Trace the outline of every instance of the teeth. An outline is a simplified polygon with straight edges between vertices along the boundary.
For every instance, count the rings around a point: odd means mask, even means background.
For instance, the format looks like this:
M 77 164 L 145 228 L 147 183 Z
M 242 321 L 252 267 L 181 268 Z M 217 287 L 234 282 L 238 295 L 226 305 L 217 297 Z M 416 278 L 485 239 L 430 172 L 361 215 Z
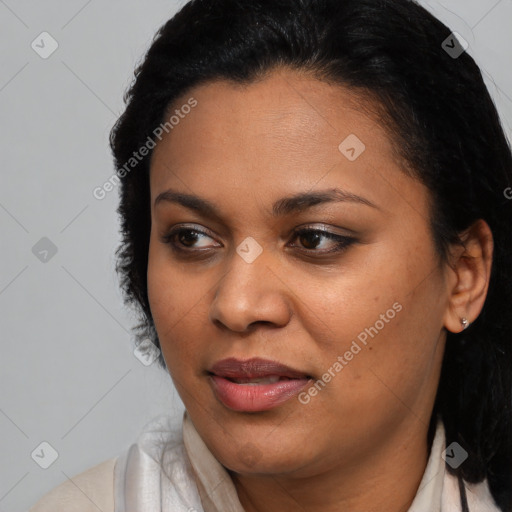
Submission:
M 258 384 L 271 384 L 277 382 L 281 379 L 287 379 L 286 377 L 274 376 L 265 376 L 267 377 L 255 378 L 251 379 L 245 378 L 233 379 L 229 379 L 236 383 L 241 384 L 255 385 Z

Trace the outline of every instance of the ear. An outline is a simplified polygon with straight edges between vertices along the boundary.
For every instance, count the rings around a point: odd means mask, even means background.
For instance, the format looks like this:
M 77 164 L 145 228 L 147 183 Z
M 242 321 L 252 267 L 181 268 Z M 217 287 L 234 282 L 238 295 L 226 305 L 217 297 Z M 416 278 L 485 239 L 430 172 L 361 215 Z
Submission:
M 479 219 L 460 235 L 463 246 L 454 245 L 451 251 L 447 282 L 449 287 L 448 306 L 443 320 L 445 329 L 455 333 L 461 332 L 464 328 L 461 322 L 461 318 L 466 318 L 470 324 L 475 321 L 482 309 L 487 295 L 491 273 L 494 243 L 491 229 L 483 219 Z

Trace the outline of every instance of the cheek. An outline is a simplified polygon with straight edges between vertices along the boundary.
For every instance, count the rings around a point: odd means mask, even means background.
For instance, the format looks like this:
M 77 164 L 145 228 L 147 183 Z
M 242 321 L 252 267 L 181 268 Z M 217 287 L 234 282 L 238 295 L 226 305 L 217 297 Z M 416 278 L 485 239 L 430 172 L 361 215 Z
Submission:
M 176 289 L 176 284 L 166 262 L 163 250 L 159 246 L 158 242 L 153 242 L 153 235 L 150 241 L 148 257 L 147 282 L 148 292 L 148 297 L 154 322 L 160 337 L 162 336 L 161 329 L 172 326 L 178 313 L 176 309 L 177 304 L 173 300 L 173 295 L 172 291 Z
M 320 371 L 335 373 L 329 398 L 344 404 L 352 403 L 364 408 L 365 403 L 371 408 L 389 400 L 399 402 L 397 395 L 407 401 L 412 401 L 440 356 L 436 346 L 441 333 L 443 307 L 441 274 L 433 268 L 435 260 L 427 244 L 420 249 L 413 244 L 401 243 L 390 252 L 386 246 L 380 251 L 372 251 L 372 260 L 365 265 L 366 271 L 345 274 L 329 282 L 328 288 L 310 297 L 308 304 L 310 312 L 304 316 L 310 319 L 309 327 L 322 356 Z
M 155 325 L 161 327 L 165 332 L 186 318 L 188 314 L 194 314 L 193 305 L 199 302 L 205 291 L 200 279 L 195 279 L 186 264 L 179 264 L 172 256 L 170 247 L 157 240 L 156 234 L 152 232 L 149 245 L 147 277 L 148 297 Z
M 196 379 L 204 367 L 210 348 L 210 336 L 204 331 L 207 327 L 212 288 L 218 278 L 214 272 L 191 270 L 190 264 L 185 263 L 181 264 L 171 257 L 169 247 L 151 239 L 149 247 L 147 279 L 148 287 L 148 297 L 155 326 L 159 339 L 163 355 L 170 373 L 178 388 L 182 382 L 186 388 L 195 389 Z
M 183 325 L 187 323 L 190 317 L 194 315 L 194 310 L 190 307 L 198 300 L 194 301 L 199 291 L 196 286 L 187 285 L 185 276 L 176 265 L 171 265 L 169 253 L 167 247 L 151 240 L 149 248 L 147 277 L 148 297 L 152 315 L 163 353 L 170 370 L 173 362 L 187 355 L 177 353 L 190 345 L 189 340 L 193 341 L 194 336 L 187 336 L 187 343 L 180 343 L 183 338 Z

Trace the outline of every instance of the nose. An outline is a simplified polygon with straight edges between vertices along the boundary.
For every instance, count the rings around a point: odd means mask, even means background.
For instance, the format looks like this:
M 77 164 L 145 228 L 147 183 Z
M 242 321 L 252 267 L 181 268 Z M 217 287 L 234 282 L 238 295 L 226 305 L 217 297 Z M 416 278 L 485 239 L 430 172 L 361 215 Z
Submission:
M 239 254 L 235 252 L 224 275 L 218 283 L 210 309 L 210 320 L 219 326 L 238 332 L 245 332 L 258 323 L 270 324 L 280 327 L 285 326 L 289 321 L 292 315 L 289 286 L 279 274 L 278 265 L 271 265 L 271 256 L 265 250 L 251 263 L 246 262 Z

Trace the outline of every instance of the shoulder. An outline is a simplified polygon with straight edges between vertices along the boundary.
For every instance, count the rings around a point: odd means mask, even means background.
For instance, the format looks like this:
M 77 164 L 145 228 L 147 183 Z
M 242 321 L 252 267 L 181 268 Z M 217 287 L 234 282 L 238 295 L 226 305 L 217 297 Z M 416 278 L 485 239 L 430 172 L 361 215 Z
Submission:
M 114 469 L 117 457 L 107 460 L 75 476 L 54 488 L 40 499 L 28 512 L 57 512 L 61 510 L 68 512 L 97 512 L 101 510 L 105 512 L 114 512 L 114 506 Z

